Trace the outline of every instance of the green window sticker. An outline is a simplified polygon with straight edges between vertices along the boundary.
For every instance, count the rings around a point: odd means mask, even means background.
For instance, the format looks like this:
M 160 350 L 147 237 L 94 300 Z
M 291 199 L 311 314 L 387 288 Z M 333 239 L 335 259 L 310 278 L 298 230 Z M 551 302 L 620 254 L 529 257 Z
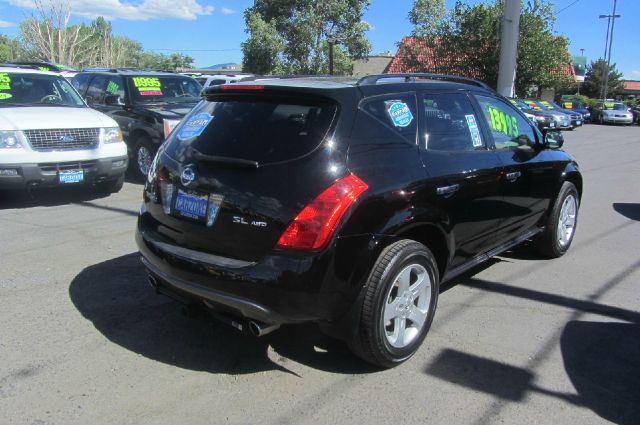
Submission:
M 115 82 L 114 81 L 110 81 L 107 86 L 106 91 L 109 93 L 113 94 L 117 94 L 120 89 L 119 85 Z
M 134 77 L 133 82 L 140 95 L 145 96 L 162 96 L 161 85 L 159 78 L 153 77 Z
M 490 123 L 493 130 L 497 132 L 501 132 L 510 137 L 516 137 L 519 135 L 519 131 L 517 123 L 517 117 L 508 115 L 501 111 L 491 106 L 488 106 L 488 110 L 490 115 Z
M 50 71 L 50 68 L 42 66 L 41 66 L 37 68 L 40 70 L 43 71 Z
M 0 100 L 4 100 L 12 98 L 12 94 L 10 93 L 4 93 L 1 91 L 7 91 L 11 90 L 11 77 L 6 73 L 0 73 Z

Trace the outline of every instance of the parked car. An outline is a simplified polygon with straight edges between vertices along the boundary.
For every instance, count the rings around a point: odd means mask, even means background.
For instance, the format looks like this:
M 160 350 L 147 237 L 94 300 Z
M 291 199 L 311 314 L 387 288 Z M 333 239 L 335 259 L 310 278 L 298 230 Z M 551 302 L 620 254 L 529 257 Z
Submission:
M 411 357 L 422 343 L 434 317 L 440 285 L 491 257 L 531 238 L 537 250 L 550 257 L 559 257 L 569 249 L 575 231 L 583 181 L 575 160 L 562 150 L 562 133 L 542 133 L 514 106 L 483 83 L 464 78 L 429 74 L 399 74 L 403 82 L 391 82 L 397 75 L 386 74 L 355 80 L 316 78 L 277 79 L 210 87 L 203 91 L 204 98 L 174 130 L 158 152 L 144 188 L 136 238 L 151 284 L 156 291 L 186 303 L 186 312 L 204 308 L 237 327 L 261 336 L 287 323 L 317 322 L 326 333 L 346 340 L 357 355 L 378 366 L 392 367 Z
M 572 130 L 583 125 L 583 118 L 581 113 L 568 109 L 563 108 L 555 102 L 540 100 L 539 102 L 544 106 L 550 110 L 562 112 L 570 116 L 572 128 L 570 129 Z
M 571 114 L 558 110 L 556 110 L 551 107 L 546 106 L 538 100 L 527 99 L 523 101 L 535 109 L 548 112 L 552 114 L 556 123 L 556 128 L 563 130 L 573 130 L 574 126 L 572 123 L 572 119 Z
M 111 192 L 119 191 L 122 187 L 127 166 L 127 150 L 116 122 L 105 115 L 89 108 L 67 80 L 58 74 L 39 70 L 14 67 L 0 67 L 0 189 L 21 189 L 50 186 L 93 185 Z
M 561 99 L 559 103 L 564 110 L 568 110 L 573 111 L 582 115 L 583 121 L 585 123 L 591 122 L 591 113 L 585 104 L 577 100 L 573 99 Z
M 31 66 L 35 67 L 40 70 L 44 71 L 48 71 L 52 72 L 59 73 L 68 80 L 70 80 L 77 74 L 77 70 L 71 67 L 61 64 L 56 64 L 48 62 L 42 61 L 17 61 L 12 63 L 21 66 Z
M 640 125 L 640 104 L 635 106 L 631 109 L 631 110 L 634 117 L 634 122 Z
M 522 111 L 526 117 L 540 129 L 538 130 L 545 131 L 551 129 L 556 129 L 556 123 L 553 114 L 547 112 L 540 109 L 536 110 L 528 105 L 520 99 L 510 98 L 509 101 L 515 106 Z
M 601 102 L 592 109 L 592 116 L 593 120 L 603 124 L 607 123 L 629 125 L 633 124 L 633 115 L 628 106 L 620 102 L 612 101 L 604 101 L 606 102 Z
M 204 88 L 211 86 L 224 84 L 236 82 L 252 78 L 254 74 L 217 74 L 213 75 L 202 75 L 194 77 L 199 84 Z
M 193 78 L 173 73 L 163 72 L 114 69 L 92 69 L 83 71 L 74 77 L 72 83 L 91 107 L 110 116 L 119 124 L 128 147 L 132 171 L 141 179 L 145 178 L 152 160 L 159 146 L 177 124 L 193 107 L 200 99 L 200 92 L 202 88 Z

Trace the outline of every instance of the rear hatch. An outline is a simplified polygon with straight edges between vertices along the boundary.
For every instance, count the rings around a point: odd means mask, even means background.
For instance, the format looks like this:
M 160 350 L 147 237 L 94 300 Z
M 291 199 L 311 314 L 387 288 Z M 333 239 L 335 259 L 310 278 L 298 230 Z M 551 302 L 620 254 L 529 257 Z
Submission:
M 146 189 L 153 191 L 158 203 L 150 202 L 148 209 L 157 232 L 177 245 L 222 256 L 254 262 L 274 248 L 290 221 L 320 193 L 344 174 L 344 159 L 326 145 L 337 121 L 338 107 L 336 102 L 324 97 L 259 93 L 220 94 L 198 104 L 173 132 L 163 147 Z

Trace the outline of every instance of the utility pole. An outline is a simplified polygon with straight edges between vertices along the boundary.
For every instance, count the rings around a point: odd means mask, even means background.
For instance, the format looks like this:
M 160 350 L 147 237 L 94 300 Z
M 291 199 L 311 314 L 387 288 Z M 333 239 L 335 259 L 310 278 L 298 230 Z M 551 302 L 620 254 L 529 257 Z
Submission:
M 330 39 L 329 41 L 328 39 L 329 47 L 329 75 L 333 75 L 334 71 L 333 69 L 334 67 L 333 59 L 334 53 L 334 41 Z
M 513 97 L 516 68 L 517 51 L 519 36 L 519 24 L 520 18 L 521 0 L 505 0 L 501 25 L 500 58 L 497 91 L 504 96 Z
M 616 15 L 617 0 L 614 0 L 613 9 L 613 13 L 610 15 L 600 15 L 599 19 L 606 18 L 611 22 L 609 35 L 609 23 L 607 29 L 607 36 L 606 40 L 605 49 L 605 56 L 606 62 L 606 66 L 603 70 L 602 81 L 603 79 L 603 85 L 601 91 L 601 97 L 604 101 L 607 96 L 610 65 L 612 45 L 613 41 L 613 36 L 615 24 L 615 19 L 621 17 L 621 15 Z
M 581 56 L 584 56 L 584 52 L 585 50 L 586 49 L 583 48 L 579 49 L 581 52 Z

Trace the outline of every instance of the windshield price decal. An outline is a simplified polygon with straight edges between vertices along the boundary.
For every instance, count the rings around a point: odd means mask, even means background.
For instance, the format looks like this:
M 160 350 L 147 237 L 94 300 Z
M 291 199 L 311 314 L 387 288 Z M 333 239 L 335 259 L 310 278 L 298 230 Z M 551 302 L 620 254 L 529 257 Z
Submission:
M 3 90 L 11 90 L 11 79 L 7 73 L 0 73 L 0 91 Z M 12 97 L 13 96 L 9 93 L 4 93 L 0 92 L 0 100 L 8 99 Z
M 516 117 L 508 115 L 501 111 L 493 107 L 488 106 L 488 110 L 490 115 L 490 123 L 493 130 L 497 132 L 501 132 L 511 137 L 517 137 L 519 134 Z
M 552 105 L 549 102 L 545 101 L 540 101 L 541 104 L 550 109 L 554 109 Z
M 605 108 L 606 109 L 613 109 L 614 105 L 613 103 L 606 103 L 604 104 Z
M 564 108 L 567 109 L 572 109 L 572 102 L 565 102 L 563 105 Z
M 537 110 L 541 109 L 537 104 L 531 101 L 525 101 L 527 100 L 523 101 L 529 106 L 534 109 Z
M 145 96 L 162 96 L 161 85 L 159 78 L 151 77 L 134 77 L 133 80 L 134 85 L 137 89 L 140 95 Z

